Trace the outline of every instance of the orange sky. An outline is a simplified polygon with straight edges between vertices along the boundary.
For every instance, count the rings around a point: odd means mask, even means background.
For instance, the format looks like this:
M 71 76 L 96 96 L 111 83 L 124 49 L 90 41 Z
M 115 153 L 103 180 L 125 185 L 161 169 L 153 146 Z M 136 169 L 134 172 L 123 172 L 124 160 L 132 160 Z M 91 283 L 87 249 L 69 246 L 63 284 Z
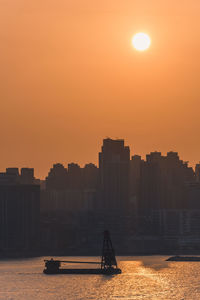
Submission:
M 150 151 L 159 150 L 164 154 L 170 150 L 178 151 L 182 160 L 189 160 L 193 165 L 200 160 L 200 143 L 198 134 L 200 129 L 199 109 L 200 81 L 200 0 L 194 0 L 83 0 L 0 0 L 0 95 L 1 99 L 0 120 L 0 137 L 1 141 L 0 154 L 0 170 L 4 171 L 7 166 L 34 167 L 36 176 L 44 177 L 54 162 L 68 163 L 72 161 L 82 164 L 90 162 L 97 163 L 97 155 L 104 137 L 125 138 L 126 144 L 130 145 L 132 154 L 139 154 L 143 156 Z M 151 36 L 152 44 L 149 50 L 141 53 L 134 50 L 131 44 L 132 35 L 142 30 Z

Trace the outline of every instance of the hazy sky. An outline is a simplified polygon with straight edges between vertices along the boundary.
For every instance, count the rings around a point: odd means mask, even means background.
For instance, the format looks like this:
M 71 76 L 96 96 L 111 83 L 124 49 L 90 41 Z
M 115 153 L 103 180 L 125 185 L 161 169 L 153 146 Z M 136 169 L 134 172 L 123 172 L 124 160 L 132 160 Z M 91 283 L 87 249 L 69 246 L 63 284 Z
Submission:
M 126 144 L 130 145 L 132 154 L 139 154 L 143 156 L 150 151 L 158 150 L 164 153 L 171 150 L 177 150 L 183 160 L 189 160 L 193 165 L 200 160 L 200 142 L 199 138 L 200 124 L 200 4 L 199 0 L 76 0 L 0 0 L 0 95 L 1 99 L 0 120 L 0 170 L 3 171 L 7 166 L 34 167 L 36 175 L 44 177 L 54 162 L 68 163 L 72 161 L 82 164 L 90 162 L 97 163 L 97 155 L 103 139 L 108 136 L 112 138 L 125 138 Z M 152 44 L 149 50 L 141 53 L 134 50 L 131 44 L 132 35 L 143 30 L 151 36 Z

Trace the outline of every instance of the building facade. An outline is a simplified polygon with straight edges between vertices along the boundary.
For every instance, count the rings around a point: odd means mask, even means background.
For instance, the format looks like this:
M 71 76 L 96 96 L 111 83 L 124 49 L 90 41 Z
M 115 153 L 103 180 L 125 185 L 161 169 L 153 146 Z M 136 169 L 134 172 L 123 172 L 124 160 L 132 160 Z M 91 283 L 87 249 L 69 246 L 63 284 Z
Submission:
M 17 253 L 33 251 L 38 249 L 39 245 L 39 235 L 40 213 L 40 187 L 36 185 L 9 184 L 5 185 L 0 184 L 0 254 L 5 255 L 10 252 L 14 252 Z
M 130 156 L 130 151 L 129 147 L 124 145 L 124 140 L 113 140 L 108 138 L 103 140 L 102 150 L 99 154 L 99 169 L 100 179 L 101 199 L 102 209 L 106 211 L 116 211 L 127 212 L 129 208 L 129 178 Z

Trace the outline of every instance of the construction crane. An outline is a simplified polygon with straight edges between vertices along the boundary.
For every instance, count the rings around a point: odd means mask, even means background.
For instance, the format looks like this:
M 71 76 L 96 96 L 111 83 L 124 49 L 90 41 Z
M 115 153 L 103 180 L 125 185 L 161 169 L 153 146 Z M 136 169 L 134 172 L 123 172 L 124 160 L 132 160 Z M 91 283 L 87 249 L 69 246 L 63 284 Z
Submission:
M 117 268 L 117 263 L 115 255 L 115 253 L 111 240 L 110 236 L 109 231 L 104 231 L 103 247 L 102 251 L 101 268 L 102 269 L 106 269 L 113 268 L 113 267 Z

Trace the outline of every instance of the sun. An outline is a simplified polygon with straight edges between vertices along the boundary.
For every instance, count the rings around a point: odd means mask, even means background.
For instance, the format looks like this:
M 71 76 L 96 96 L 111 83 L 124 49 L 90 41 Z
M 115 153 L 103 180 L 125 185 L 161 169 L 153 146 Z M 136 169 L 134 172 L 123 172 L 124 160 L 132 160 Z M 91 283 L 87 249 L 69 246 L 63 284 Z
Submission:
M 141 32 L 136 34 L 135 34 L 132 39 L 132 44 L 135 49 L 139 51 L 143 51 L 147 50 L 150 46 L 151 42 L 151 40 L 148 34 Z

